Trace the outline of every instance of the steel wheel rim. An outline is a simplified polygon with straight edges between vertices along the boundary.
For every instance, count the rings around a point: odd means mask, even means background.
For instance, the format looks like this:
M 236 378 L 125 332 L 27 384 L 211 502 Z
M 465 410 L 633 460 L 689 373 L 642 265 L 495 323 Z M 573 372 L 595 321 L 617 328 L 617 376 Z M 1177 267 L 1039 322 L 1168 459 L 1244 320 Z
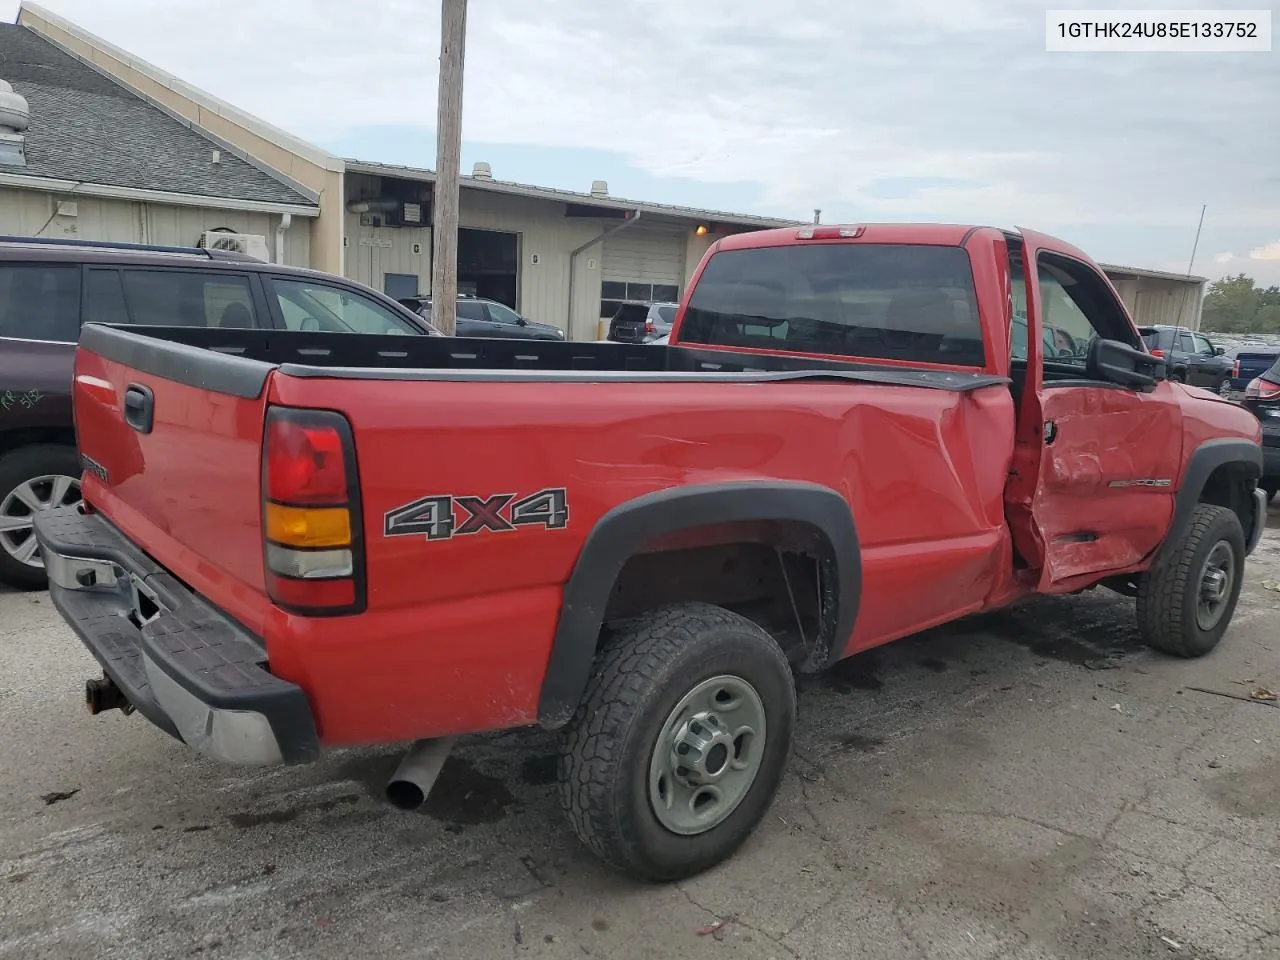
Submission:
M 0 502 L 0 545 L 9 556 L 27 566 L 40 569 L 44 567 L 34 530 L 34 519 L 37 514 L 57 507 L 74 505 L 81 500 L 80 485 L 78 478 L 55 474 L 40 476 L 26 480 L 7 493 Z
M 653 813 L 662 826 L 677 835 L 692 836 L 711 830 L 731 815 L 750 790 L 760 770 L 766 744 L 767 726 L 763 702 L 754 687 L 746 680 L 732 675 L 720 675 L 700 682 L 682 697 L 663 723 L 653 748 L 648 772 L 648 794 Z
M 1220 540 L 1213 546 L 1202 567 L 1196 617 L 1198 626 L 1203 630 L 1211 630 L 1220 622 L 1231 596 L 1235 579 L 1235 550 L 1227 540 Z

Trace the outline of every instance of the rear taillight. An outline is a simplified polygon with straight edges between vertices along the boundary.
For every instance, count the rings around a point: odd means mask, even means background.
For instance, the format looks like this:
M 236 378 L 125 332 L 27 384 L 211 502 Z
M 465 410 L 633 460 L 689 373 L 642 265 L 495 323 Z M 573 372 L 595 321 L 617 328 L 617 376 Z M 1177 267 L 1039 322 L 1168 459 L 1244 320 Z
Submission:
M 1231 377 L 1233 379 L 1238 379 L 1240 375 L 1240 362 L 1238 359 L 1233 362 Z
M 1151 355 L 1158 358 L 1164 358 L 1165 354 L 1164 350 L 1157 348 L 1152 348 L 1150 351 Z
M 280 607 L 309 616 L 355 613 L 364 607 L 363 542 L 360 518 L 360 500 L 352 433 L 347 420 L 339 413 L 273 406 L 268 409 L 263 448 L 263 533 L 267 593 Z
M 652 334 L 656 333 L 656 326 L 651 319 L 646 319 L 645 326 L 645 330 L 646 334 Z
M 1280 384 L 1276 384 L 1261 378 L 1255 378 L 1246 386 L 1245 397 L 1249 399 L 1272 400 L 1280 397 Z

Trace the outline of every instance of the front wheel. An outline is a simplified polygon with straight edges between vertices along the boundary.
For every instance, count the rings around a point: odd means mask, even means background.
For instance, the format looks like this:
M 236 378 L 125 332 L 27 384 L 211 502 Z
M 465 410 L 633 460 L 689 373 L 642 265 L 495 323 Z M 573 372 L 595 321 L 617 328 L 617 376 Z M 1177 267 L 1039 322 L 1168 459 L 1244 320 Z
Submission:
M 1189 658 L 1204 656 L 1216 647 L 1231 620 L 1242 585 L 1245 557 L 1245 538 L 1239 518 L 1228 508 L 1203 503 L 1196 506 L 1187 530 L 1160 564 L 1140 578 L 1137 600 L 1137 612 L 1140 631 L 1146 643 L 1153 648 L 1172 655 Z
M 562 806 L 581 841 L 607 864 L 640 880 L 673 881 L 697 874 L 728 858 L 752 832 L 777 793 L 789 755 L 796 709 L 795 689 L 788 661 L 773 639 L 755 623 L 714 605 L 690 602 L 661 608 L 635 619 L 608 640 L 600 653 L 584 698 L 565 731 L 558 778 Z

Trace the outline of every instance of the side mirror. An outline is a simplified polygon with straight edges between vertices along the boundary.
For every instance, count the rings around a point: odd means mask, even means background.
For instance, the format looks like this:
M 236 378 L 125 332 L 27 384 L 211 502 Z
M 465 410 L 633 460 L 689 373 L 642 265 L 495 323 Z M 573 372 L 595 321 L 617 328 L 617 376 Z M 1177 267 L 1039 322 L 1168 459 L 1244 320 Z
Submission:
M 1099 338 L 1092 341 L 1086 360 L 1086 373 L 1089 378 L 1145 392 L 1153 388 L 1157 381 L 1166 379 L 1166 365 L 1163 359 L 1119 341 Z
M 527 326 L 529 322 L 525 317 L 520 316 L 518 319 L 518 325 L 522 326 Z
M 1221 347 L 1214 347 L 1214 356 L 1223 356 L 1225 353 L 1225 348 Z

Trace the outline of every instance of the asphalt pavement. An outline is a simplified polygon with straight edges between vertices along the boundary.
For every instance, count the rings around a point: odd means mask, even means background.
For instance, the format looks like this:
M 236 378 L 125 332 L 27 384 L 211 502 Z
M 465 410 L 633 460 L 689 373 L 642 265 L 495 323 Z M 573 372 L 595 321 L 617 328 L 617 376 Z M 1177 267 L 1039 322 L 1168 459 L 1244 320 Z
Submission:
M 381 788 L 399 758 L 393 750 L 344 750 L 306 768 L 235 769 L 202 760 L 137 717 L 85 715 L 82 690 L 95 665 L 41 593 L 0 592 L 0 958 L 450 958 L 857 958 L 861 960 L 1076 960 L 1166 958 L 1233 960 L 1280 958 L 1280 706 L 1248 700 L 1253 690 L 1280 686 L 1280 514 L 1273 510 L 1271 530 L 1250 562 L 1240 607 L 1221 647 L 1207 659 L 1185 663 L 1147 651 L 1138 642 L 1131 602 L 1100 590 L 975 618 L 873 651 L 802 687 L 796 752 L 782 793 L 751 841 L 733 860 L 694 880 L 666 887 L 632 883 L 610 873 L 580 848 L 560 815 L 553 789 L 555 737 L 531 730 L 468 740 L 455 752 L 423 813 L 403 814 L 381 801 Z

